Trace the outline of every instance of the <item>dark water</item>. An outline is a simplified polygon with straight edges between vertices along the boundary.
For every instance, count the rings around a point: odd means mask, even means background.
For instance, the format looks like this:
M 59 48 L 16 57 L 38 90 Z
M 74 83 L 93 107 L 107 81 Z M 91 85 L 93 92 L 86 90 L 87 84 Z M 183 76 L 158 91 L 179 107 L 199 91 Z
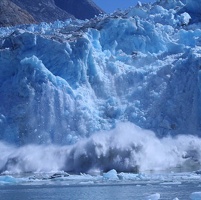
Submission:
M 198 182 L 194 183 L 184 183 L 176 185 L 162 185 L 158 184 L 152 185 L 138 185 L 134 184 L 126 185 L 98 185 L 90 186 L 92 185 L 86 186 L 88 185 L 80 186 L 58 186 L 52 185 L 54 186 L 49 185 L 31 186 L 22 185 L 10 186 L 0 186 L 0 200 L 144 200 L 148 196 L 155 193 L 160 193 L 162 200 L 172 200 L 177 197 L 180 200 L 186 200 L 190 199 L 189 197 L 192 192 L 197 192 L 201 191 L 201 187 L 200 187 Z

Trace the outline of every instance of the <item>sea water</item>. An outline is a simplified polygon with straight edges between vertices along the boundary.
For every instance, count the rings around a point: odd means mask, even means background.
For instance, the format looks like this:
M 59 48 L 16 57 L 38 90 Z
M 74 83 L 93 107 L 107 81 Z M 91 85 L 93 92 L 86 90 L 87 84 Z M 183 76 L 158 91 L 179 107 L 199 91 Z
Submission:
M 185 182 L 187 183 L 167 184 L 135 184 L 137 183 L 129 184 L 118 184 L 92 185 L 88 184 L 84 185 L 70 185 L 72 186 L 56 184 L 58 185 L 14 185 L 0 186 L 0 199 L 3 200 L 63 200 L 61 199 L 70 200 L 131 200 L 145 200 L 149 196 L 156 193 L 160 194 L 160 200 L 172 200 L 177 198 L 180 200 L 186 200 L 190 199 L 190 194 L 197 191 L 201 191 L 200 185 L 196 182 Z

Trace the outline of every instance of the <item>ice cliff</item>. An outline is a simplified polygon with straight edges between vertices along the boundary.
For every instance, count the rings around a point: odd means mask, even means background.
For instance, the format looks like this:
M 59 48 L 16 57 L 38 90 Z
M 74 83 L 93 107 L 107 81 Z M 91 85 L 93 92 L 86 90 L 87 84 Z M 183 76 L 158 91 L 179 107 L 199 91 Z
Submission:
M 127 121 L 134 123 L 140 127 L 152 130 L 159 136 L 183 134 L 199 134 L 201 127 L 200 88 L 201 48 L 200 9 L 201 1 L 186 1 L 162 0 L 152 4 L 139 4 L 123 12 L 118 11 L 110 15 L 99 16 L 89 21 L 69 20 L 64 22 L 58 21 L 51 24 L 44 23 L 37 25 L 22 26 L 10 28 L 1 28 L 0 43 L 0 127 L 1 131 L 0 138 L 7 141 L 22 144 L 31 142 L 38 143 L 56 143 L 69 144 L 100 130 L 108 130 L 115 127 L 118 122 Z

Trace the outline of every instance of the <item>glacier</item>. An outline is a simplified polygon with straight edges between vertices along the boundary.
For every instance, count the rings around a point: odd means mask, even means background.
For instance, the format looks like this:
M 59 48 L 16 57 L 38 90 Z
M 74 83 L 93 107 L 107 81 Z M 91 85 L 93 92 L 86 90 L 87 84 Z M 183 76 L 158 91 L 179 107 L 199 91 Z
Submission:
M 200 93 L 201 89 L 201 38 L 200 19 L 201 1 L 189 0 L 180 1 L 172 0 L 159 0 L 154 3 L 145 4 L 139 3 L 125 11 L 117 11 L 111 14 L 100 15 L 90 20 L 77 20 L 57 21 L 53 23 L 44 23 L 5 28 L 0 28 L 0 151 L 4 152 L 0 159 L 0 171 L 9 173 L 63 171 L 78 173 L 81 172 L 92 173 L 114 169 L 118 171 L 131 172 L 171 169 L 175 167 L 182 167 L 186 170 L 192 169 L 199 170 L 201 159 L 200 149 L 201 123 Z

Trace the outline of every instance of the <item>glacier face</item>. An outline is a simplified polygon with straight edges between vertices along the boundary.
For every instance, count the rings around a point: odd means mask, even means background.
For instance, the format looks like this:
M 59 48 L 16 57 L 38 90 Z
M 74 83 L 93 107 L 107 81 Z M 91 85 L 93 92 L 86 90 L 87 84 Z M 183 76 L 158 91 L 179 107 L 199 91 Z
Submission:
M 21 26 L 10 28 L 1 28 L 0 45 L 0 118 L 1 140 L 17 144 L 38 143 L 71 144 L 100 130 L 109 130 L 115 127 L 118 122 L 129 121 L 143 128 L 153 130 L 160 138 L 167 135 L 190 134 L 196 134 L 200 135 L 201 123 L 200 97 L 201 57 L 200 39 L 201 33 L 199 17 L 201 11 L 190 1 L 168 1 L 162 0 L 152 4 L 140 4 L 124 12 L 118 11 L 110 15 L 99 16 L 89 21 L 69 20 L 64 22 L 58 21 L 51 24 L 42 23 L 38 25 Z

